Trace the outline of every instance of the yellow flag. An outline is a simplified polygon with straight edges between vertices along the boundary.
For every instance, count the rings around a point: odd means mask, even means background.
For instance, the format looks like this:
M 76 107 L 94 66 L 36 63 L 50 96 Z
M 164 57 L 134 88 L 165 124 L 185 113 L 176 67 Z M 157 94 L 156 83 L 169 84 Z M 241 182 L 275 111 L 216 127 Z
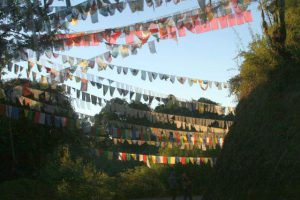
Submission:
M 170 164 L 175 164 L 175 157 L 171 157 L 170 160 Z
M 131 156 L 133 160 L 137 160 L 136 154 L 131 154 Z
M 152 157 L 152 162 L 155 163 L 156 163 L 156 156 L 154 155 L 150 156 Z

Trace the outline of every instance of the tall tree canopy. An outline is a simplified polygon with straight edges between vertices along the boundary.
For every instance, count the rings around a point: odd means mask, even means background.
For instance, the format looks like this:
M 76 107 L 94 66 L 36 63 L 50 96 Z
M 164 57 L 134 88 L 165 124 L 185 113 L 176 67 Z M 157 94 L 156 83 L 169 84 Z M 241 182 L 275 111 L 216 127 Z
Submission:
M 66 27 L 55 27 L 51 26 L 51 21 L 48 14 L 50 13 L 50 5 L 53 1 L 52 0 L 48 1 L 44 0 L 42 6 L 39 0 L 11 0 L 7 1 L 0 1 L 0 6 L 0 73 L 4 67 L 13 60 L 19 60 L 26 52 L 27 48 L 39 53 L 43 52 L 44 50 L 53 46 L 52 42 L 54 35 L 58 30 L 62 29 L 66 29 Z M 0 75 L 0 80 L 1 78 L 2 72 Z

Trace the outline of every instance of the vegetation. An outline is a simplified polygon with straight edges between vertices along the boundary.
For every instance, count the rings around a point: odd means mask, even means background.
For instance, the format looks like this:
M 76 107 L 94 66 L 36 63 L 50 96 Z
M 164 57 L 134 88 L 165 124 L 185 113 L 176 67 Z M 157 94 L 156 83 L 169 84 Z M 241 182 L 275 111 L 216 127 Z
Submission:
M 100 148 L 105 150 L 154 154 L 186 156 L 215 156 L 219 153 L 220 149 L 214 150 L 209 150 L 204 153 L 200 150 L 192 151 L 188 151 L 177 148 L 170 149 L 166 148 L 160 148 L 146 144 L 141 146 L 127 144 L 127 143 L 115 145 L 105 132 L 106 128 L 103 122 L 108 119 L 128 121 L 133 120 L 124 116 L 119 116 L 113 113 L 106 112 L 104 108 L 101 113 L 96 116 L 94 127 L 97 127 L 100 132 L 96 135 L 93 131 L 90 135 L 85 135 L 79 130 L 75 130 L 51 128 L 35 124 L 29 122 L 24 125 L 24 119 L 14 121 L 6 118 L 1 118 L 1 142 L 6 145 L 1 146 L 1 157 L 6 160 L 6 165 L 1 165 L 1 170 L 10 172 L 1 177 L 0 190 L 7 191 L 0 194 L 1 199 L 111 199 L 126 199 L 153 196 L 169 196 L 168 177 L 171 171 L 176 170 L 178 175 L 184 172 L 190 176 L 194 186 L 196 186 L 193 191 L 196 195 L 204 192 L 207 188 L 207 184 L 212 173 L 212 169 L 210 165 L 198 166 L 190 164 L 183 167 L 182 165 L 176 165 L 172 167 L 158 164 L 151 164 L 151 169 L 147 167 L 142 163 L 137 161 L 123 162 L 116 160 L 110 160 L 106 157 L 100 156 L 95 156 L 95 150 Z M 129 107 L 145 110 L 152 110 L 148 105 L 134 102 L 129 104 L 125 101 L 120 99 L 113 99 L 112 102 L 117 102 L 121 104 L 128 104 Z M 9 88 L 13 88 L 15 83 L 18 86 L 29 82 L 25 80 L 13 80 L 4 84 L 5 92 Z M 17 162 L 13 162 L 9 135 L 4 133 L 11 130 L 12 134 Z M 135 119 L 132 122 L 146 126 L 153 126 L 150 122 L 145 119 Z M 166 112 L 175 113 L 176 109 L 159 107 L 161 112 Z M 56 90 L 48 89 L 48 92 L 58 93 L 62 89 L 56 88 Z M 42 89 L 39 86 L 32 83 L 30 87 Z M 11 99 L 6 99 L 4 103 L 12 104 Z M 72 110 L 68 103 L 63 107 Z M 104 140 L 99 140 L 99 136 L 104 137 L 108 137 Z M 17 169 L 16 171 L 12 170 L 14 163 Z M 186 110 L 187 114 L 191 115 L 192 111 Z M 25 126 L 26 134 L 22 133 Z M 8 128 L 11 123 L 13 128 Z M 74 113 L 67 116 L 74 116 Z M 21 186 L 26 183 L 26 187 Z
M 261 38 L 257 37 L 250 45 L 248 51 L 242 53 L 244 60 L 241 66 L 240 74 L 232 79 L 232 90 L 237 96 L 239 100 L 235 122 L 225 140 L 224 148 L 219 156 L 211 187 L 206 195 L 206 199 L 300 199 L 300 170 L 299 149 L 300 137 L 298 131 L 300 123 L 299 119 L 300 83 L 298 79 L 300 74 L 299 66 L 300 40 L 300 30 L 299 19 L 300 8 L 298 2 L 289 0 L 283 8 L 284 1 L 267 1 L 262 6 L 262 13 L 266 18 L 264 25 L 265 33 Z
M 235 122 L 226 139 L 223 149 L 211 149 L 205 152 L 198 150 L 190 151 L 177 148 L 168 149 L 145 144 L 141 146 L 127 144 L 127 143 L 115 145 L 106 131 L 108 119 L 141 125 L 172 129 L 176 130 L 175 125 L 149 122 L 146 118 L 137 119 L 119 115 L 103 109 L 96 117 L 92 133 L 86 134 L 81 128 L 75 129 L 48 127 L 33 123 L 22 115 L 17 121 L 0 115 L 0 172 L 0 200 L 17 199 L 43 199 L 74 200 L 89 199 L 96 200 L 125 199 L 160 196 L 169 196 L 168 177 L 171 171 L 176 171 L 178 175 L 184 172 L 191 178 L 194 194 L 205 194 L 205 199 L 232 200 L 248 199 L 265 200 L 300 199 L 300 135 L 297 133 L 300 127 L 300 84 L 299 80 L 300 70 L 300 8 L 297 0 L 271 0 L 261 2 L 260 7 L 263 20 L 264 35 L 255 37 L 246 52 L 241 53 L 243 60 L 239 74 L 230 81 L 232 95 L 236 95 L 239 102 L 236 112 Z M 51 37 L 56 30 L 51 28 L 47 31 L 42 27 L 49 26 L 47 14 L 48 4 L 44 0 L 44 7 L 40 7 L 37 2 L 27 0 L 20 5 L 17 1 L 9 1 L 5 10 L 1 8 L 0 19 L 0 63 L 3 67 L 13 59 L 17 59 L 21 54 L 14 52 L 23 52 L 28 48 L 41 52 L 51 45 Z M 184 166 L 180 164 L 169 166 L 150 163 L 149 169 L 142 163 L 135 161 L 125 162 L 109 159 L 96 153 L 98 149 L 129 152 L 184 156 L 218 156 L 217 165 L 213 170 L 209 164 L 200 166 L 189 164 Z M 71 111 L 54 113 L 76 121 L 77 117 L 67 98 L 60 94 L 64 92 L 62 88 L 45 88 L 25 80 L 11 80 L 0 85 L 9 99 L 0 99 L 0 103 L 12 105 L 28 109 L 10 96 L 12 88 L 19 85 L 30 84 L 30 87 L 49 92 L 59 97 L 62 103 L 46 102 L 41 99 L 42 103 L 48 103 Z M 175 97 L 170 95 L 167 102 L 153 109 L 158 112 L 216 119 L 233 119 L 233 116 L 222 116 L 210 113 L 201 113 L 180 107 L 173 102 Z M 152 110 L 148 105 L 134 102 L 128 103 L 120 98 L 110 100 L 134 108 L 147 111 Z M 199 98 L 199 102 L 218 104 L 207 99 Z M 18 32 L 27 28 L 29 33 Z M 29 95 L 33 100 L 35 95 Z M 66 3 L 70 7 L 70 0 Z M 17 40 L 10 40 L 13 36 Z

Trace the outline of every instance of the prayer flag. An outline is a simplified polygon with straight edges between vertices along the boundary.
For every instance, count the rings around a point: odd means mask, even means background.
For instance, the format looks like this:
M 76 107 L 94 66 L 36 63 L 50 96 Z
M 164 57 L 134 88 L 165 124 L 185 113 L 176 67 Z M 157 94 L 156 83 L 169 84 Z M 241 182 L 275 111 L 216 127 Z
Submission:
M 243 12 L 244 18 L 246 23 L 251 22 L 252 22 L 253 18 L 252 20 L 252 15 L 250 10 L 246 10 L 248 11 Z
M 227 16 L 220 16 L 222 17 L 218 17 L 217 19 L 219 22 L 222 29 L 223 29 L 228 27 Z

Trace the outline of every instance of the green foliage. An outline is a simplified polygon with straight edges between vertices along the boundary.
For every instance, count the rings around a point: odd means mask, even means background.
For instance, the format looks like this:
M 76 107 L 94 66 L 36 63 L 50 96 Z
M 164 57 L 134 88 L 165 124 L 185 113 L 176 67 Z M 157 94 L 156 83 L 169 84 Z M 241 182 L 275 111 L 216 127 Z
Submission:
M 200 194 L 207 190 L 207 186 L 210 181 L 212 173 L 212 169 L 210 165 L 200 166 L 191 164 L 187 165 L 175 165 L 172 167 L 160 164 L 155 164 L 151 163 L 151 169 L 147 168 L 144 163 L 133 161 L 128 161 L 124 162 L 116 160 L 108 160 L 105 156 L 96 158 L 95 163 L 98 169 L 114 177 L 117 185 L 116 199 L 126 199 L 161 196 L 170 196 L 169 192 L 168 179 L 171 171 L 175 169 L 180 180 L 180 175 L 184 172 L 190 177 L 193 185 L 193 194 Z M 103 141 L 98 143 L 96 146 L 105 150 L 119 152 L 150 154 L 157 155 L 155 154 L 170 156 L 188 156 L 192 157 L 205 156 L 216 156 L 220 153 L 220 149 L 210 150 L 204 152 L 198 149 L 191 150 L 181 149 L 177 147 L 171 148 L 160 148 L 145 144 L 140 146 L 128 144 L 125 142 L 122 144 L 113 144 L 111 140 L 108 138 Z M 176 126 L 172 124 L 155 123 L 151 122 L 146 118 L 131 118 L 126 116 L 122 116 L 110 112 L 104 108 L 102 112 L 97 117 L 96 122 L 96 126 L 103 125 L 103 121 L 110 120 L 122 121 L 124 123 L 128 123 L 151 127 L 159 127 L 161 128 L 177 130 Z M 166 102 L 162 105 L 157 106 L 154 110 L 157 112 L 190 116 L 195 117 L 203 117 L 215 119 L 220 119 L 229 118 L 233 116 L 220 116 L 216 114 L 206 113 L 202 114 L 197 111 L 191 111 L 176 104 L 176 100 L 174 96 L 170 95 Z M 151 110 L 148 105 L 134 102 L 127 104 L 125 100 L 118 99 L 114 99 L 110 102 L 116 102 L 123 105 L 128 105 L 129 107 L 147 111 Z M 217 104 L 207 99 L 201 98 L 200 97 L 199 102 Z
M 188 150 L 184 149 L 180 149 L 180 147 L 172 147 L 174 148 L 163 147 L 159 149 L 159 154 L 162 155 L 175 156 L 173 155 L 180 156 L 196 157 L 203 156 L 208 156 L 216 157 L 219 155 L 220 151 L 220 147 L 218 146 L 216 146 L 216 149 L 208 149 L 205 151 L 204 151 L 200 149 L 192 149 Z
M 210 180 L 212 175 L 212 171 L 210 166 L 206 166 L 184 165 L 175 165 L 171 167 L 170 166 L 162 165 L 156 164 L 158 165 L 151 165 L 151 169 L 144 166 L 137 167 L 133 169 L 128 170 L 120 174 L 120 177 L 116 178 L 119 182 L 118 187 L 118 195 L 115 197 L 118 199 L 128 199 L 148 197 L 157 197 L 170 196 L 172 191 L 170 189 L 168 183 L 168 178 L 171 172 L 175 171 L 179 183 L 178 194 L 182 194 L 181 183 L 181 176 L 184 172 L 192 182 L 192 194 L 203 194 L 203 192 L 207 190 L 207 186 Z
M 268 79 L 267 74 L 274 69 L 277 64 L 276 55 L 271 52 L 268 45 L 266 38 L 259 39 L 259 37 L 249 45 L 249 51 L 241 53 L 241 56 L 245 59 L 241 66 L 240 70 L 240 74 L 239 74 L 231 79 L 230 80 L 231 89 L 231 93 L 237 95 L 238 99 L 241 99 L 248 96 L 254 88 L 261 84 L 265 83 Z
M 151 111 L 151 108 L 147 105 L 140 102 L 136 102 L 132 101 L 129 105 L 129 107 L 136 109 L 142 110 L 145 111 Z
M 41 180 L 49 185 L 54 193 L 57 199 L 69 200 L 79 200 L 83 199 L 100 200 L 108 200 L 113 199 L 114 194 L 113 181 L 114 179 L 110 177 L 105 174 L 98 171 L 91 162 L 84 162 L 81 158 L 71 159 L 70 153 L 69 153 L 67 148 L 63 148 L 62 153 L 59 159 L 55 162 L 49 163 L 45 169 L 41 171 Z
M 25 119 L 22 119 L 17 121 L 13 121 L 6 118 L 0 118 L 1 145 L 0 152 L 3 161 L 5 161 L 1 166 L 1 171 L 5 171 L 8 173 L 1 174 L 1 179 L 8 179 L 16 173 L 12 171 L 13 163 L 11 149 L 10 137 L 9 135 L 11 130 L 14 144 L 14 150 L 16 155 L 17 165 L 17 176 L 24 176 L 22 175 L 33 176 L 36 172 L 36 171 L 43 167 L 47 160 L 47 157 L 59 146 L 63 144 L 70 144 L 72 147 L 72 149 L 79 146 L 83 141 L 81 135 L 77 132 L 71 132 L 67 130 L 63 129 L 59 129 L 51 128 L 39 125 L 33 124 Z M 79 147 L 76 151 L 80 151 Z
M 0 166 L 0 170 L 7 173 L 1 173 L 0 180 L 6 180 L 18 177 L 35 177 L 39 170 L 44 167 L 49 157 L 55 150 L 57 148 L 62 145 L 68 145 L 73 151 L 78 153 L 84 151 L 84 144 L 87 144 L 87 138 L 84 138 L 80 131 L 74 129 L 49 127 L 44 125 L 34 124 L 32 118 L 25 118 L 22 114 L 20 120 L 14 120 L 4 117 L 0 117 L 0 140 L 1 144 L 0 149 L 0 158 L 4 161 Z M 74 117 L 74 112 L 67 98 L 60 93 L 61 89 L 59 87 L 56 89 L 48 89 L 46 90 L 54 95 L 58 95 L 60 104 L 55 106 L 60 106 L 69 111 L 68 113 L 56 113 L 56 115 L 69 117 L 72 112 Z M 21 85 L 28 82 L 28 80 L 23 80 L 19 79 L 6 82 L 1 86 L 5 90 L 9 90 L 17 85 Z M 17 103 L 14 103 L 8 98 L 0 103 L 2 103 L 23 107 Z M 31 88 L 37 88 L 38 86 L 32 83 Z
M 240 54 L 243 57 L 244 61 L 240 67 L 240 74 L 234 77 L 230 81 L 230 85 L 231 93 L 237 95 L 238 99 L 242 99 L 247 97 L 255 88 L 262 84 L 266 83 L 269 79 L 268 75 L 280 66 L 284 66 L 286 61 L 279 56 L 276 52 L 272 51 L 270 44 L 268 43 L 268 39 L 264 36 L 261 37 L 257 36 L 252 43 L 249 44 L 249 50 Z M 300 54 L 300 25 L 299 27 L 300 16 L 296 13 L 300 12 L 299 5 L 294 7 L 290 7 L 286 12 L 286 26 L 287 30 L 286 47 L 287 54 L 289 58 L 299 62 Z
M 199 102 L 206 103 L 214 105 L 219 105 L 219 104 L 209 99 L 201 97 L 201 99 L 200 97 L 197 101 Z
M 157 170 L 146 168 L 148 167 L 142 166 L 141 167 L 137 167 L 133 169 L 128 170 L 125 172 L 121 173 L 119 178 L 118 179 L 119 183 L 118 186 L 118 199 L 126 199 L 135 198 L 148 197 L 161 196 L 167 193 L 166 185 L 162 183 L 159 172 Z
M 300 198 L 300 162 L 299 158 L 300 150 L 300 136 L 299 132 L 300 126 L 300 92 L 300 84 L 299 80 L 300 72 L 300 67 L 299 57 L 300 45 L 299 34 L 300 8 L 298 4 L 293 7 L 289 7 L 286 11 L 286 29 L 287 27 L 286 51 L 275 52 L 272 47 L 268 45 L 265 38 L 259 40 L 255 40 L 250 46 L 250 51 L 243 54 L 245 60 L 241 67 L 241 72 L 238 78 L 234 78 L 239 82 L 236 88 L 239 95 L 240 101 L 237 109 L 236 120 L 225 140 L 224 146 L 217 162 L 212 183 L 206 195 L 206 199 L 234 200 L 245 199 L 279 200 L 284 199 L 295 200 Z

